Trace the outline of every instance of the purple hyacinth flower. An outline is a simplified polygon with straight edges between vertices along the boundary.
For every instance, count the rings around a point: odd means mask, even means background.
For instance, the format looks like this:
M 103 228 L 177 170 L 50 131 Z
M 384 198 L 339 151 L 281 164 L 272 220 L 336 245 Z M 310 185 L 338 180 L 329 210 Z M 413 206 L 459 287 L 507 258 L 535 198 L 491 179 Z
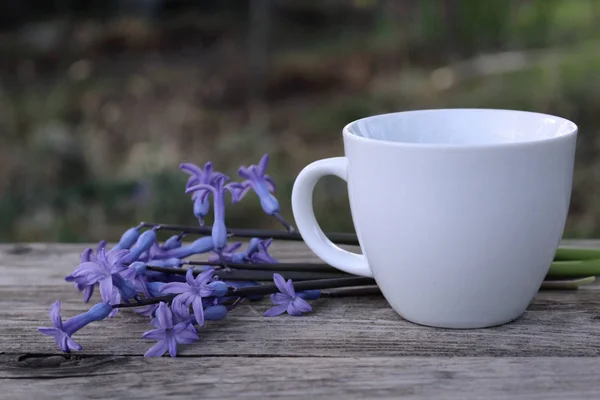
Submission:
M 303 299 L 296 294 L 293 284 L 291 279 L 286 282 L 280 274 L 275 273 L 273 276 L 275 284 L 281 293 L 271 294 L 270 299 L 275 306 L 271 308 L 264 313 L 264 316 L 270 317 L 279 315 L 287 311 L 288 314 L 294 316 L 300 316 L 304 313 L 312 311 L 312 307 Z
M 51 307 L 49 312 L 49 316 L 53 326 L 52 328 L 48 327 L 38 327 L 38 331 L 45 335 L 52 336 L 59 348 L 64 352 L 69 352 L 72 350 L 78 351 L 82 349 L 82 346 L 77 343 L 72 339 L 70 334 L 65 331 L 60 314 L 60 309 L 61 305 L 60 301 L 56 301 Z
M 257 250 L 250 256 L 250 261 L 254 263 L 278 263 L 278 261 L 269 254 L 268 249 L 272 243 L 274 239 L 269 239 L 265 241 L 261 240 L 256 244 Z
M 87 285 L 99 284 L 101 294 L 103 301 L 113 305 L 115 301 L 120 300 L 120 296 L 113 295 L 113 274 L 118 274 L 127 270 L 124 260 L 128 257 L 129 251 L 125 249 L 112 252 L 106 252 L 105 245 L 107 243 L 103 242 L 99 245 L 95 259 L 86 262 L 82 262 L 74 271 L 72 277 L 79 279 L 84 278 Z
M 238 203 L 240 194 L 243 189 L 242 184 L 233 182 L 226 184 L 224 177 L 219 177 L 213 182 L 213 186 L 205 184 L 197 184 L 186 189 L 186 193 L 196 192 L 204 198 L 208 196 L 209 192 L 213 194 L 214 212 L 214 223 L 212 229 L 212 236 L 214 248 L 220 256 L 223 250 L 226 246 L 227 242 L 227 233 L 225 223 L 225 192 L 228 191 L 232 194 L 232 204 Z
M 186 283 L 178 282 L 170 282 L 161 287 L 160 292 L 167 294 L 177 294 L 172 303 L 180 303 L 187 307 L 192 306 L 197 323 L 202 326 L 204 322 L 203 306 L 202 299 L 214 295 L 214 289 L 209 285 L 214 273 L 213 269 L 208 270 L 200 274 L 194 278 L 193 273 L 193 269 L 189 268 L 186 274 Z
M 159 341 L 154 345 L 145 353 L 144 357 L 160 357 L 168 351 L 171 357 L 176 357 L 177 353 L 177 344 L 190 344 L 199 339 L 196 331 L 191 323 L 187 322 L 182 322 L 175 324 L 173 320 L 173 314 L 167 303 L 161 302 L 156 311 L 156 317 L 152 320 L 152 324 L 156 329 L 151 330 L 144 333 L 142 337 Z
M 50 308 L 49 314 L 53 327 L 38 327 L 38 331 L 45 335 L 53 337 L 58 347 L 64 352 L 70 352 L 72 349 L 77 351 L 83 348 L 71 338 L 72 335 L 90 323 L 96 321 L 104 320 L 109 315 L 112 310 L 112 306 L 106 303 L 98 303 L 85 313 L 72 317 L 63 323 L 60 314 L 60 309 L 61 305 L 60 301 L 56 301 Z
M 74 282 L 77 289 L 81 292 L 83 292 L 84 299 L 84 303 L 88 303 L 94 291 L 94 285 L 87 285 L 85 277 L 76 277 L 71 274 L 64 278 L 68 282 Z M 86 248 L 83 252 L 80 257 L 80 263 L 88 262 L 97 260 L 91 248 Z M 105 244 L 106 242 L 100 242 L 99 248 L 103 243 Z
M 181 163 L 179 168 L 190 175 L 186 184 L 186 189 L 199 184 L 213 185 L 214 181 L 219 178 L 229 179 L 225 174 L 218 172 L 213 172 L 212 162 L 207 162 L 204 167 L 204 170 L 198 166 L 192 163 Z M 204 224 L 204 219 L 208 213 L 210 208 L 210 204 L 207 198 L 202 196 L 202 194 L 197 192 L 192 192 L 192 201 L 194 202 L 193 211 L 201 226 Z
M 265 154 L 257 165 L 252 165 L 248 167 L 241 166 L 238 170 L 238 175 L 246 180 L 242 183 L 244 190 L 239 197 L 241 198 L 252 188 L 260 200 L 261 207 L 267 215 L 276 217 L 281 224 L 290 232 L 294 232 L 294 228 L 288 222 L 284 220 L 280 213 L 280 206 L 278 201 L 271 193 L 276 193 L 276 185 L 270 176 L 265 174 L 269 161 L 269 155 Z

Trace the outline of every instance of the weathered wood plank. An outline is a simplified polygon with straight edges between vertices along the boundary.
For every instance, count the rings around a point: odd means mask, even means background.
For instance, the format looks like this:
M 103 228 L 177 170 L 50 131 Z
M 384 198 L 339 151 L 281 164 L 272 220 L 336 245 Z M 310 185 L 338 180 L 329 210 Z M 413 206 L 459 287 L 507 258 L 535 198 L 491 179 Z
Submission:
M 544 292 L 539 294 L 524 316 L 515 322 L 496 328 L 460 331 L 422 327 L 403 320 L 395 314 L 382 298 L 343 298 L 321 299 L 313 303 L 314 312 L 299 318 L 287 316 L 266 318 L 261 315 L 270 306 L 266 301 L 238 307 L 226 320 L 208 325 L 200 331 L 201 341 L 181 348 L 182 355 L 333 356 L 405 356 L 409 355 L 450 356 L 581 356 L 600 355 L 600 298 L 597 291 L 576 292 Z M 37 332 L 36 327 L 48 325 L 47 308 L 58 297 L 63 303 L 63 316 L 68 317 L 84 311 L 90 306 L 83 305 L 77 294 L 63 288 L 43 287 L 14 289 L 3 287 L 0 291 L 0 319 L 3 323 L 0 333 L 0 351 L 12 353 L 59 353 L 53 341 Z M 151 329 L 147 319 L 129 311 L 122 312 L 113 319 L 91 324 L 73 337 L 84 347 L 84 354 L 142 355 L 152 343 L 141 338 L 142 332 Z
M 470 358 L 409 357 L 315 358 L 260 358 L 248 357 L 226 358 L 219 357 L 168 359 L 145 359 L 138 357 L 119 357 L 111 356 L 66 360 L 62 357 L 28 358 L 18 362 L 16 356 L 0 356 L 0 385 L 4 394 L 16 399 L 46 399 L 117 398 L 144 399 L 152 398 L 187 399 L 193 392 L 195 397 L 205 399 L 272 399 L 276 398 L 297 399 L 362 399 L 369 398 L 392 399 L 498 399 L 551 400 L 600 398 L 600 384 L 597 377 L 600 364 L 599 358 Z
M 596 290 L 582 289 L 575 292 L 540 292 L 522 319 L 504 326 L 490 329 L 459 331 L 422 327 L 402 320 L 381 297 L 321 299 L 313 303 L 315 312 L 299 318 L 285 316 L 267 319 L 261 315 L 269 306 L 268 302 L 253 303 L 239 307 L 224 321 L 207 326 L 201 333 L 202 341 L 182 349 L 182 355 L 332 356 L 432 356 L 447 355 L 470 356 L 583 356 L 600 354 L 600 297 Z M 63 317 L 68 317 L 86 310 L 89 306 L 82 303 L 78 292 L 62 278 L 76 266 L 82 245 L 36 245 L 15 252 L 13 246 L 0 246 L 0 318 L 4 323 L 0 330 L 0 351 L 12 353 L 58 353 L 53 342 L 37 332 L 36 327 L 48 325 L 47 308 L 54 300 L 59 299 L 63 302 Z M 152 344 L 141 338 L 141 334 L 150 328 L 147 320 L 128 310 L 120 313 L 115 319 L 93 324 L 74 336 L 84 347 L 84 354 L 140 355 Z M 273 254 L 283 260 L 300 260 L 312 257 L 303 245 L 296 243 L 276 243 Z

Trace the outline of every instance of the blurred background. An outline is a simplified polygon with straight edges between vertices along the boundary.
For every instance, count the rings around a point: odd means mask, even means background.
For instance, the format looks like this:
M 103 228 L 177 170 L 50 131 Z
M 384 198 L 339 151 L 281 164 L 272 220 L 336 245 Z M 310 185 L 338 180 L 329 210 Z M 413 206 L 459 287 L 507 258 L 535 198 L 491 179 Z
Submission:
M 209 160 L 236 180 L 238 166 L 256 163 L 265 152 L 271 155 L 270 175 L 276 180 L 283 216 L 293 221 L 288 198 L 297 173 L 308 163 L 319 158 L 342 155 L 341 128 L 350 121 L 373 114 L 421 108 L 458 107 L 509 108 L 551 113 L 574 120 L 580 128 L 572 202 L 565 237 L 599 236 L 600 227 L 600 117 L 600 0 L 45 0 L 1 0 L 0 5 L 0 241 L 92 241 L 118 239 L 123 230 L 142 221 L 196 225 L 189 196 L 183 194 L 187 175 L 178 169 L 179 162 L 188 161 L 202 165 Z M 333 177 L 318 183 L 315 208 L 325 230 L 352 231 L 345 184 Z M 228 209 L 228 225 L 234 227 L 278 227 L 276 220 L 263 215 L 255 195 L 251 194 L 241 203 Z

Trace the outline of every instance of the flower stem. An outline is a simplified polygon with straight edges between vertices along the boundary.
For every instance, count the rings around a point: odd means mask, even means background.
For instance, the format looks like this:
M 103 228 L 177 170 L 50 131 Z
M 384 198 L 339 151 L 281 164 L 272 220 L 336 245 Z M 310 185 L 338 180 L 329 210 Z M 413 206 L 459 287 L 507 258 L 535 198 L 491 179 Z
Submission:
M 570 278 L 583 277 L 596 276 L 600 275 L 600 259 L 589 259 L 582 261 L 557 261 L 553 262 L 547 275 L 547 277 L 555 277 Z
M 304 241 L 298 232 L 291 232 L 280 230 L 246 229 L 237 228 L 230 228 L 226 231 L 233 236 L 247 238 L 257 238 L 266 239 L 270 238 L 279 240 Z M 176 231 L 188 234 L 210 235 L 212 231 L 212 227 L 207 225 L 200 227 L 183 226 L 166 224 L 146 223 L 142 223 L 144 227 L 152 227 L 158 230 Z M 357 235 L 350 233 L 326 233 L 326 236 L 333 242 L 339 244 L 354 245 L 358 245 Z
M 270 238 L 279 240 L 298 241 L 304 241 L 298 232 L 289 232 L 281 230 L 247 229 L 231 228 L 227 232 L 232 236 L 246 238 L 257 238 L 266 239 Z M 600 259 L 600 249 L 577 248 L 567 247 L 558 247 L 554 261 L 577 261 L 585 260 Z M 158 230 L 177 231 L 183 234 L 191 234 L 210 235 L 212 231 L 212 226 L 205 226 L 200 227 L 150 223 L 141 222 L 139 227 L 151 227 Z M 333 242 L 337 244 L 350 245 L 359 245 L 357 237 L 354 233 L 326 233 L 324 234 Z
M 129 303 L 125 303 L 115 304 L 111 306 L 114 308 L 133 308 L 138 307 L 155 304 L 162 302 L 169 303 L 177 295 L 173 294 L 169 294 L 164 296 L 152 297 L 133 302 Z
M 275 263 L 253 264 L 234 264 L 227 264 L 232 269 L 256 271 L 263 275 L 268 271 L 277 272 L 285 276 L 287 272 L 299 272 L 308 274 L 306 279 L 303 275 L 287 278 L 297 280 L 336 277 L 332 274 L 337 274 L 340 276 L 352 276 L 336 269 L 326 264 L 318 263 Z M 593 276 L 600 276 L 600 259 L 585 259 L 582 261 L 554 261 L 551 265 L 546 278 L 577 278 Z M 186 270 L 179 268 L 169 268 L 148 266 L 149 270 L 180 275 L 185 275 Z M 189 261 L 185 264 L 194 265 L 222 266 L 221 262 Z M 329 274 L 333 276 L 310 275 L 307 273 L 312 273 Z M 271 276 L 266 279 L 258 278 L 248 280 L 270 280 Z M 221 274 L 223 278 L 228 275 Z M 224 278 L 233 280 L 235 278 Z M 195 272 L 196 275 L 200 272 Z
M 557 250 L 554 261 L 575 261 L 600 259 L 600 249 L 575 248 L 569 247 L 561 247 Z
M 334 288 L 371 285 L 375 282 L 371 278 L 357 277 L 345 277 L 343 278 L 321 279 L 299 282 L 294 284 L 294 287 L 297 292 L 308 290 Z M 246 297 L 256 295 L 264 295 L 278 292 L 279 290 L 275 284 L 266 284 L 240 288 L 230 287 L 225 295 L 227 297 Z M 130 303 L 124 303 L 113 305 L 113 308 L 131 308 L 154 304 L 161 302 L 171 302 L 176 295 L 171 294 L 166 296 L 154 297 Z
M 275 269 L 267 270 L 217 270 L 214 275 L 222 280 L 243 281 L 269 281 L 273 279 L 274 272 L 278 272 L 287 279 L 291 279 L 295 281 L 302 281 L 320 279 L 328 279 L 354 276 L 335 270 L 331 272 L 320 272 L 304 271 L 300 268 L 295 270 L 279 270 Z M 186 275 L 187 269 L 167 267 L 146 266 L 148 270 L 170 274 L 179 275 Z M 194 271 L 195 276 L 199 275 L 203 271 Z
M 227 266 L 234 269 L 249 270 L 282 271 L 295 271 L 316 272 L 331 273 L 335 272 L 340 273 L 340 271 L 324 263 L 289 263 L 255 263 L 251 264 L 245 263 L 227 263 Z M 213 266 L 223 266 L 222 262 L 216 261 L 217 262 L 197 261 L 186 261 L 182 264 L 192 265 Z

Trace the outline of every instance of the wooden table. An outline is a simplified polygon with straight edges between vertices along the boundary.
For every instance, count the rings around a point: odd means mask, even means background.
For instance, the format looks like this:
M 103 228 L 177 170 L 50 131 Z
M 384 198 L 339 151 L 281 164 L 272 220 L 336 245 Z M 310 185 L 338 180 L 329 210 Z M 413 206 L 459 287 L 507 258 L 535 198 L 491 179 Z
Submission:
M 89 309 L 72 285 L 62 280 L 77 264 L 83 245 L 29 244 L 31 245 L 0 245 L 0 399 L 37 399 L 124 398 L 130 399 L 181 398 L 213 399 L 365 399 L 369 398 L 446 399 L 600 399 L 600 286 L 590 286 L 574 291 L 541 291 L 523 316 L 512 324 L 494 328 L 462 331 L 429 328 L 415 325 L 400 318 L 381 297 L 343 298 L 324 298 L 313 302 L 313 312 L 299 318 L 288 316 L 266 318 L 261 315 L 270 306 L 267 301 L 240 306 L 225 320 L 201 328 L 199 342 L 183 347 L 178 358 L 145 359 L 141 356 L 154 343 L 141 338 L 142 333 L 151 329 L 147 319 L 125 310 L 112 320 L 93 323 L 74 336 L 85 350 L 69 355 L 61 354 L 51 339 L 37 332 L 36 327 L 49 325 L 48 308 L 57 299 L 61 299 L 63 319 Z M 272 254 L 283 261 L 316 261 L 314 257 L 302 243 L 275 243 Z M 600 247 L 600 241 L 564 243 Z

